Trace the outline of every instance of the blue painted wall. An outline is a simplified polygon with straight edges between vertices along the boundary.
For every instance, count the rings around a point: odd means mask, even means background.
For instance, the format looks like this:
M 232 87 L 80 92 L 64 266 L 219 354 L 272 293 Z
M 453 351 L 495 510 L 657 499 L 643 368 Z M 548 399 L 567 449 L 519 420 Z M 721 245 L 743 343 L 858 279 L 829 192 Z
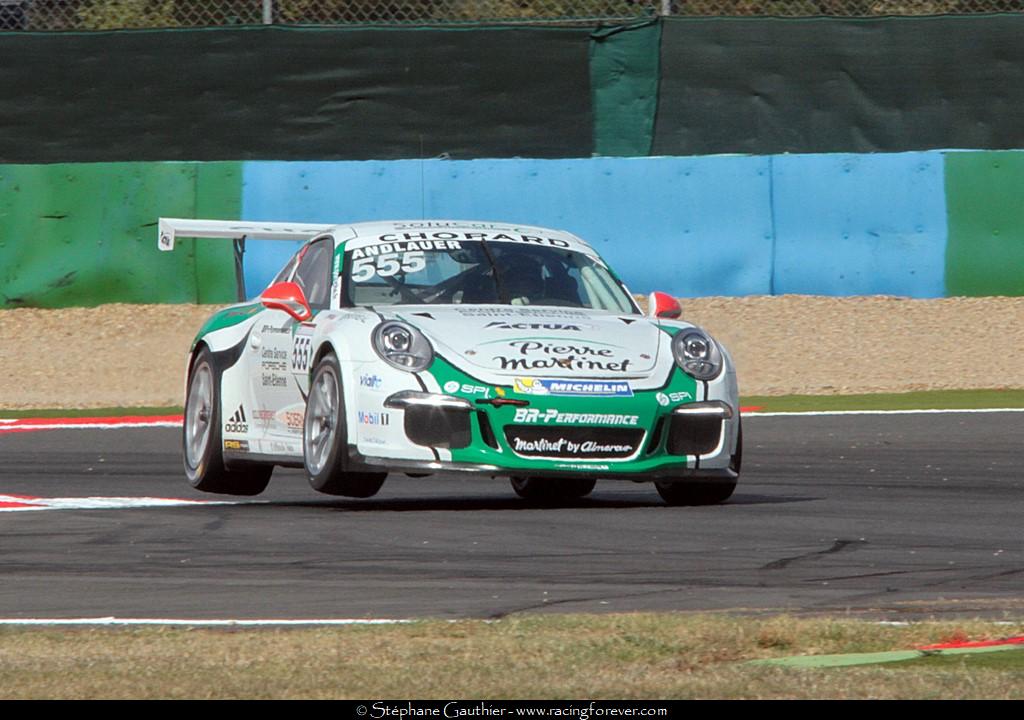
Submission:
M 773 157 L 774 209 L 776 240 L 774 294 L 798 293 L 842 296 L 879 294 L 918 297 L 941 297 L 945 295 L 945 257 L 947 230 L 942 153 L 917 153 L 858 155 L 801 155 Z
M 318 222 L 354 222 L 379 219 L 445 218 L 511 221 L 574 231 L 597 248 L 635 293 L 658 289 L 684 296 L 802 293 L 838 295 L 884 293 L 921 297 L 942 296 L 946 234 L 941 153 L 909 153 L 890 155 L 715 156 L 549 160 L 250 162 L 243 165 L 242 212 L 243 219 Z M 246 280 L 250 293 L 259 293 L 295 248 L 286 243 L 251 243 L 246 258 Z

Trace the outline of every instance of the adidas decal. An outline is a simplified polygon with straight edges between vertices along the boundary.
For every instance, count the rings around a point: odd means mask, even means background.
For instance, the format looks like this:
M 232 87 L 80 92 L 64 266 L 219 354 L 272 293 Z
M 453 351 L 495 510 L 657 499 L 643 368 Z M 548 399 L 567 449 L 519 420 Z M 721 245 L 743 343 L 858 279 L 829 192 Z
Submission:
M 239 407 L 224 426 L 224 432 L 231 433 L 248 433 L 248 425 L 243 405 L 239 405 Z

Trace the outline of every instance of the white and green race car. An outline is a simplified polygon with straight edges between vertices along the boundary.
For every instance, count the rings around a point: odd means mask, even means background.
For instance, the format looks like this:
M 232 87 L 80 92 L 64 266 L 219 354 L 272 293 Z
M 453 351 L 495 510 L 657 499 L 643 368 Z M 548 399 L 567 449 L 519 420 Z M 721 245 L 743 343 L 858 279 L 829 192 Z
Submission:
M 337 226 L 161 219 L 159 248 L 172 251 L 177 237 L 203 237 L 307 240 L 258 299 L 217 311 L 198 332 L 189 353 L 184 426 L 184 463 L 189 482 L 200 491 L 246 495 L 261 493 L 275 466 L 304 467 L 313 489 L 338 496 L 369 497 L 378 491 L 390 471 L 418 475 L 454 471 L 509 478 L 516 494 L 535 501 L 567 500 L 588 494 L 598 478 L 651 482 L 670 505 L 719 503 L 732 495 L 740 470 L 742 447 L 736 376 L 729 354 L 704 331 L 678 319 L 680 306 L 666 294 L 652 293 L 647 316 L 596 251 L 570 232 L 492 222 L 434 220 L 377 222 Z

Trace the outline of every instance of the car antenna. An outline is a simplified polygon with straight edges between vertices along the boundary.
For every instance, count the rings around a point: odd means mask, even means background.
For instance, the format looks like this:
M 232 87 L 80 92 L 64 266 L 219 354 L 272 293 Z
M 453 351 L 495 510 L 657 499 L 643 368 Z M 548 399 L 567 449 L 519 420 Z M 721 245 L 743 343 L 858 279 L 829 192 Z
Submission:
M 233 246 L 235 266 L 236 282 L 236 289 L 238 302 L 244 302 L 247 298 L 244 273 L 244 258 L 246 239 L 246 234 L 233 239 Z
M 419 137 L 420 143 L 420 170 L 421 192 L 421 219 L 426 220 L 425 205 L 425 156 L 424 137 L 422 132 Z

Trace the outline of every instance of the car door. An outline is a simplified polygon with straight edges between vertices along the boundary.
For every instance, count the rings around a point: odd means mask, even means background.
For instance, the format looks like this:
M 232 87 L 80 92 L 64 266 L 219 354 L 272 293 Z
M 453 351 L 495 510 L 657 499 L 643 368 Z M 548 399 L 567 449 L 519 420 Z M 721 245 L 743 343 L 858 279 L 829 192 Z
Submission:
M 308 364 L 308 347 L 303 351 L 304 343 L 308 344 L 309 332 L 303 332 L 303 324 L 282 310 L 267 309 L 254 327 L 250 340 L 250 350 L 255 354 L 251 372 L 252 396 L 256 399 L 258 427 L 266 454 L 302 455 L 301 438 L 305 404 L 304 389 L 297 381 L 293 372 L 304 363 Z M 331 267 L 334 243 L 329 235 L 314 240 L 302 248 L 295 258 L 294 269 L 287 279 L 295 283 L 303 290 L 314 316 L 329 307 L 331 290 Z

